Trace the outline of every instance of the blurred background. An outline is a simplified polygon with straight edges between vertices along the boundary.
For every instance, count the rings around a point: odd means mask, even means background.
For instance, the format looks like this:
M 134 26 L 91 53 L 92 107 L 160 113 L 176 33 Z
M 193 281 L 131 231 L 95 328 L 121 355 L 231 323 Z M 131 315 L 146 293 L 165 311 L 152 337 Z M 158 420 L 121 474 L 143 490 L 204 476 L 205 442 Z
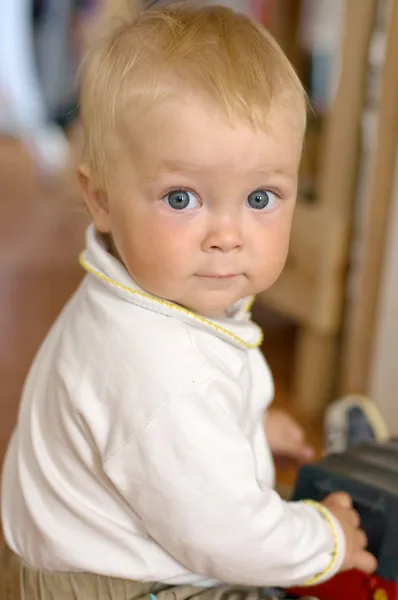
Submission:
M 264 351 L 275 376 L 277 405 L 290 409 L 300 420 L 320 452 L 322 445 L 322 415 L 329 401 L 346 392 L 368 394 L 377 402 L 394 433 L 398 433 L 398 416 L 395 393 L 398 388 L 397 348 L 398 344 L 398 185 L 396 157 L 398 130 L 398 0 L 222 0 L 224 4 L 253 15 L 272 31 L 294 64 L 309 94 L 312 103 L 301 171 L 298 207 L 293 229 L 291 250 L 283 276 L 272 289 L 258 297 L 253 314 L 265 329 Z M 77 262 L 87 221 L 74 176 L 79 158 L 80 136 L 77 100 L 76 69 L 87 41 L 101 19 L 120 10 L 124 0 L 1 0 L 0 31 L 0 463 L 15 420 L 21 391 L 30 362 L 54 319 L 84 274 Z M 294 473 L 288 470 L 278 475 L 281 481 L 290 481 Z

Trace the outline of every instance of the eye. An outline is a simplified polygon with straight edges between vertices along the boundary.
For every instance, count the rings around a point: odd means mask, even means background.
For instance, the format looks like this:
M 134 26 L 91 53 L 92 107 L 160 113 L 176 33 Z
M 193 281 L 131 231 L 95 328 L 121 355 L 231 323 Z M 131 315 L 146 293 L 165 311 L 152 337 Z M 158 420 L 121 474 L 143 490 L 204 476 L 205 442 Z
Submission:
M 199 207 L 200 203 L 196 195 L 192 192 L 185 190 L 174 190 L 165 196 L 163 199 L 172 209 L 181 211 L 188 209 L 194 209 Z
M 269 210 L 273 209 L 278 201 L 278 196 L 273 192 L 265 190 L 256 190 L 249 194 L 247 201 L 248 205 L 252 208 L 258 210 L 263 210 L 267 209 Z

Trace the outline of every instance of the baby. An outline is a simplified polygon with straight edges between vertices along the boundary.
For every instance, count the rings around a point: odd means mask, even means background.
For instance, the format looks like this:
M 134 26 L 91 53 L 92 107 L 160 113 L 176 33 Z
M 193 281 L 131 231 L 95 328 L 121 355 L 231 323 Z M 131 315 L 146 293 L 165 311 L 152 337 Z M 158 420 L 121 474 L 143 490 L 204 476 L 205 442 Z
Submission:
M 366 538 L 349 498 L 339 494 L 328 497 L 323 504 L 285 502 L 274 490 L 273 451 L 289 453 L 296 430 L 292 423 L 268 412 L 273 394 L 272 377 L 259 349 L 263 332 L 249 317 L 253 296 L 272 285 L 285 263 L 296 196 L 298 171 L 306 118 L 306 97 L 298 78 L 278 45 L 261 26 L 225 7 L 174 7 L 146 12 L 93 44 L 82 69 L 81 115 L 85 133 L 84 159 L 79 176 L 84 199 L 92 218 L 80 263 L 88 274 L 59 317 L 37 355 L 25 385 L 17 427 L 7 452 L 2 483 L 2 512 L 5 540 L 1 571 L 5 597 L 32 599 L 117 600 L 157 596 L 158 600 L 259 596 L 259 587 L 318 583 L 345 569 L 375 570 L 375 560 L 366 550 Z M 292 451 L 304 459 L 308 449 L 299 435 Z

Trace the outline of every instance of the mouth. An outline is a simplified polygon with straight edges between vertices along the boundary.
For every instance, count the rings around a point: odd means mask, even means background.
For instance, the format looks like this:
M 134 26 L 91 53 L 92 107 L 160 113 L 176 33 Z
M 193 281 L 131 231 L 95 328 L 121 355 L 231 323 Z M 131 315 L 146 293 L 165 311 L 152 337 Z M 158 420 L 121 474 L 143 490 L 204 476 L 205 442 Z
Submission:
M 224 273 L 226 274 L 219 273 L 221 274 L 199 274 L 199 277 L 207 279 L 220 280 L 230 280 L 234 279 L 238 277 L 238 274 L 228 273 Z

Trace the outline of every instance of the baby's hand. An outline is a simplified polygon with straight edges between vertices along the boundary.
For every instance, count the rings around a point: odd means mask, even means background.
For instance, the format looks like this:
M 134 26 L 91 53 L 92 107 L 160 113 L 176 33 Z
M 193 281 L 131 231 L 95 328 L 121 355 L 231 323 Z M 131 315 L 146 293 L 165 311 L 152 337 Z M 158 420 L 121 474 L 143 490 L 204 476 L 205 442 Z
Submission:
M 375 557 L 366 550 L 367 542 L 367 538 L 365 532 L 360 527 L 360 519 L 358 513 L 354 510 L 350 496 L 341 492 L 331 494 L 321 503 L 332 512 L 339 522 L 343 530 L 345 536 L 346 548 L 345 557 L 341 569 L 343 571 L 353 569 L 357 569 L 366 573 L 373 573 L 377 567 L 377 562 Z
M 282 410 L 270 409 L 267 413 L 265 419 L 265 432 L 267 440 L 272 452 L 277 457 L 292 460 L 298 463 L 304 463 L 309 461 L 314 458 L 314 449 L 306 443 L 304 431 L 302 427 L 286 412 Z

